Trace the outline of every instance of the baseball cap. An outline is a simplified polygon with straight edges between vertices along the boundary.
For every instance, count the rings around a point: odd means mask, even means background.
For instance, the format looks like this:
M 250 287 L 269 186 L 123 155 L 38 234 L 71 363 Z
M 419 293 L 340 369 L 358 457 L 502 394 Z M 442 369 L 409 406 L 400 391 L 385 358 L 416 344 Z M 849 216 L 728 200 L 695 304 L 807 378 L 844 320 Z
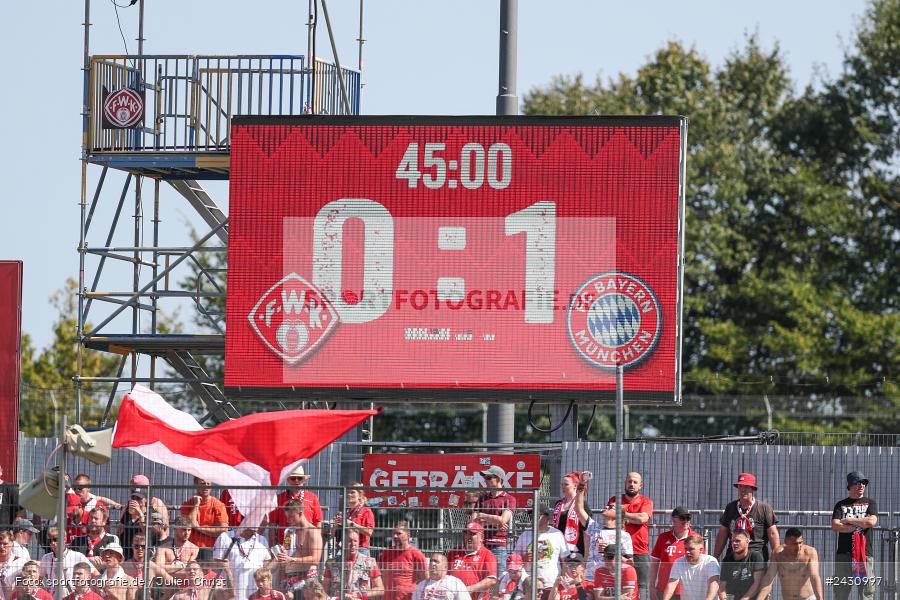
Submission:
M 556 510 L 552 507 L 546 506 L 541 509 L 540 513 L 541 515 L 552 516 Z
M 523 568 L 524 562 L 522 556 L 514 553 L 515 554 L 510 554 L 507 558 L 506 564 L 507 570 L 519 570 Z
M 618 546 L 614 543 L 607 545 L 604 550 L 604 557 L 615 557 L 617 547 Z M 627 558 L 632 556 L 632 554 L 626 552 L 624 547 L 621 552 L 621 556 Z
M 862 473 L 857 471 L 853 471 L 846 476 L 848 489 L 858 483 L 868 486 L 869 484 L 869 480 Z
M 584 564 L 585 560 L 583 555 L 577 552 L 570 552 L 564 557 L 563 562 L 566 563 L 573 563 Z
M 152 510 L 150 520 L 152 524 L 165 524 L 165 521 L 161 513 Z
M 145 475 L 141 474 L 135 474 L 131 480 L 131 484 L 137 486 L 149 486 L 150 482 L 149 478 Z
M 33 533 L 39 533 L 39 531 L 34 525 L 32 521 L 27 519 L 16 519 L 13 524 L 13 531 L 29 531 Z
M 131 491 L 131 496 L 137 496 L 141 498 L 145 498 L 146 496 L 145 490 L 142 488 L 133 488 Z
M 757 488 L 757 483 L 756 478 L 753 474 L 747 473 L 740 473 L 736 482 L 735 481 L 734 487 L 738 487 L 739 485 L 748 486 L 752 487 L 755 491 Z
M 466 533 L 474 534 L 479 533 L 483 534 L 484 530 L 483 526 L 477 522 L 473 521 L 468 523 L 466 527 L 465 532 Z
M 682 506 L 678 506 L 672 511 L 671 516 L 688 520 L 692 519 L 691 518 L 691 514 L 689 510 Z
M 480 474 L 485 477 L 496 477 L 505 480 L 506 474 L 504 470 L 498 466 L 493 465 L 484 470 L 480 471 Z

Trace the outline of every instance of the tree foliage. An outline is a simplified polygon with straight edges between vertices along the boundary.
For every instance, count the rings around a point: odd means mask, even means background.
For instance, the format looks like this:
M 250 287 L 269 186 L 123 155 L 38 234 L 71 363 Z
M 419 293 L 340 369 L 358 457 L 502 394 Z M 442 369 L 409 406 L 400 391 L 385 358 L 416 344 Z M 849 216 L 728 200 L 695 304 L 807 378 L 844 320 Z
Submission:
M 531 91 L 524 100 L 524 112 L 533 115 L 624 114 L 679 114 L 689 116 L 683 364 L 686 394 L 794 394 L 803 404 L 820 397 L 839 398 L 840 410 L 856 411 L 875 396 L 892 399 L 895 415 L 900 396 L 897 382 L 900 353 L 898 194 L 898 77 L 900 66 L 900 1 L 880 0 L 870 5 L 839 77 L 795 94 L 779 48 L 763 49 L 754 36 L 715 69 L 696 50 L 670 41 L 633 75 L 587 86 L 581 76 L 556 78 L 549 86 Z M 869 431 L 897 431 L 898 420 L 879 417 L 865 423 Z
M 48 347 L 37 351 L 29 334 L 23 335 L 21 350 L 21 367 L 20 374 L 22 385 L 19 426 L 27 436 L 40 437 L 56 435 L 52 415 L 66 413 L 74 417 L 74 378 L 77 372 L 77 281 L 68 278 L 63 288 L 54 293 L 49 302 L 58 310 L 58 316 L 52 325 L 53 337 Z M 82 376 L 114 376 L 118 360 L 116 356 L 85 349 L 82 358 Z M 83 386 L 82 405 L 83 414 L 96 414 L 100 406 L 99 395 L 93 393 L 98 387 L 85 382 Z

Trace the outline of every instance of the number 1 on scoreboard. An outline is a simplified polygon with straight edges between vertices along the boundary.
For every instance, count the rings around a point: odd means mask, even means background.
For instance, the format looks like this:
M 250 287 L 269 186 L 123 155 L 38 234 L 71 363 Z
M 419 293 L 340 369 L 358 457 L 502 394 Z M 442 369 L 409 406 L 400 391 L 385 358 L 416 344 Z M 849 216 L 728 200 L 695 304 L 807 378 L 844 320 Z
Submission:
M 526 293 L 524 317 L 526 323 L 552 323 L 554 318 L 555 260 L 556 238 L 556 204 L 551 201 L 541 201 L 505 217 L 505 232 L 507 236 L 526 232 L 525 271 L 525 285 Z

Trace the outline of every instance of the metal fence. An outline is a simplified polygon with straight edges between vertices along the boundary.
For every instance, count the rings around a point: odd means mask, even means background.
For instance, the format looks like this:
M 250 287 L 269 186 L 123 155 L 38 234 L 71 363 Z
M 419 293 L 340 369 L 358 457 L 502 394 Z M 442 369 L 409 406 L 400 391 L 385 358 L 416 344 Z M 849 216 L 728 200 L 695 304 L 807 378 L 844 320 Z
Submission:
M 289 116 L 310 113 L 344 114 L 337 68 L 317 58 L 313 74 L 304 56 L 295 55 L 194 56 L 174 55 L 131 56 L 91 56 L 89 87 L 89 112 L 88 153 L 166 151 L 223 152 L 229 151 L 231 117 L 235 115 Z M 102 116 L 105 95 L 123 88 L 130 88 L 145 96 L 143 127 L 128 129 L 104 129 Z M 350 114 L 359 114 L 360 73 L 344 67 L 342 75 L 350 100 Z

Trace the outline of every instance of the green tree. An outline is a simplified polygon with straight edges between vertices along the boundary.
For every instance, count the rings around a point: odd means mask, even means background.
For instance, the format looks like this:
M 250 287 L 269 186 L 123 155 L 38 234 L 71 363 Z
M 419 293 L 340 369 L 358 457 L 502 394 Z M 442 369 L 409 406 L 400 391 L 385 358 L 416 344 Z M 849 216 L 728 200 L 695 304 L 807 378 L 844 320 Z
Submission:
M 900 318 L 898 311 L 898 225 L 897 166 L 900 5 L 897 0 L 873 1 L 846 59 L 842 77 L 795 96 L 779 48 L 763 49 L 752 36 L 718 68 L 711 67 L 696 51 L 671 41 L 633 76 L 620 75 L 617 79 L 586 86 L 581 77 L 555 79 L 547 88 L 532 90 L 524 100 L 526 114 L 681 114 L 689 116 L 684 335 L 684 387 L 686 394 L 772 395 L 793 396 L 796 402 L 778 407 L 783 411 L 810 410 L 822 398 L 837 399 L 837 413 L 857 412 L 860 404 L 878 396 L 890 400 L 888 415 L 853 423 L 872 432 L 897 431 Z M 759 415 L 745 416 L 738 405 L 732 418 L 642 418 L 645 425 L 664 433 L 745 432 L 763 426 Z
M 73 279 L 68 279 L 63 287 L 51 296 L 50 302 L 58 310 L 58 316 L 52 325 L 53 339 L 47 348 L 37 351 L 29 334 L 23 334 L 22 343 L 20 376 L 22 384 L 19 427 L 27 436 L 38 437 L 55 435 L 53 416 L 64 412 L 74 419 L 75 386 L 73 379 L 77 371 L 77 282 Z M 82 376 L 114 376 L 118 361 L 115 356 L 85 349 L 82 358 Z M 105 386 L 84 384 L 82 399 L 82 414 L 96 417 L 101 406 L 101 391 Z M 82 419 L 84 423 L 93 424 L 88 419 Z

